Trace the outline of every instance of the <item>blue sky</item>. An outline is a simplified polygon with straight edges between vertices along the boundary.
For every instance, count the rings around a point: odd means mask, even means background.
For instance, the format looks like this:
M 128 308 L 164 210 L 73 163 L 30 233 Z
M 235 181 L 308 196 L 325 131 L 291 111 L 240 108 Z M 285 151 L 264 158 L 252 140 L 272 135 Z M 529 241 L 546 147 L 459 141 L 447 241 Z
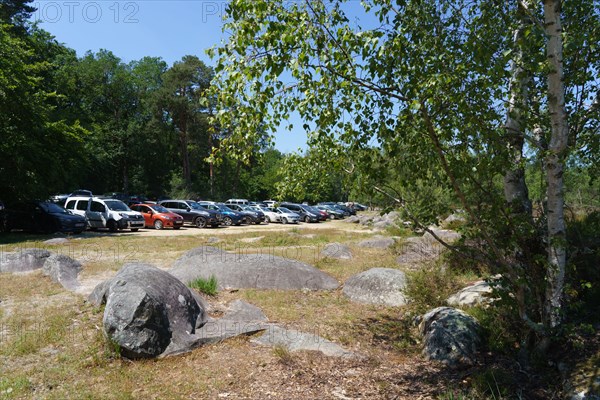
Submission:
M 226 36 L 222 32 L 222 16 L 226 5 L 226 1 L 202 0 L 153 0 L 131 1 L 100 0 L 88 1 L 66 0 L 34 0 L 31 4 L 38 9 L 33 17 L 41 22 L 41 27 L 55 36 L 57 40 L 74 49 L 80 57 L 87 51 L 109 50 L 126 62 L 139 59 L 145 56 L 158 56 L 170 64 L 188 54 L 196 55 L 208 64 L 213 64 L 204 50 L 220 43 Z M 306 147 L 306 135 L 302 128 L 302 124 L 297 118 L 293 118 L 294 131 L 287 131 L 283 126 L 275 136 L 275 147 L 284 152 L 289 152 Z

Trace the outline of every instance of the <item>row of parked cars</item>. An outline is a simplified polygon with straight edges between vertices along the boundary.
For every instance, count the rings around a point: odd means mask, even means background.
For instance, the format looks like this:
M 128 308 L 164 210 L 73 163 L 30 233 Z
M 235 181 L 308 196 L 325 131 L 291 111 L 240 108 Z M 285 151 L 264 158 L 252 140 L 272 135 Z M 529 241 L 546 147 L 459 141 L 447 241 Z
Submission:
M 360 205 L 350 204 L 346 205 L 330 202 L 311 206 L 307 204 L 283 203 L 278 204 L 273 201 L 253 202 L 242 199 L 231 199 L 224 203 L 178 199 L 164 199 L 157 202 L 150 201 L 140 202 L 136 199 L 128 204 L 121 199 L 107 196 L 95 196 L 89 191 L 78 191 L 64 198 L 41 201 L 22 202 L 5 208 L 0 208 L 0 231 L 22 230 L 49 233 L 55 232 L 80 233 L 86 230 L 107 229 L 112 232 L 127 229 L 135 232 L 143 228 L 162 229 L 166 228 L 179 229 L 186 224 L 201 228 L 247 224 L 315 222 L 344 218 L 366 207 Z

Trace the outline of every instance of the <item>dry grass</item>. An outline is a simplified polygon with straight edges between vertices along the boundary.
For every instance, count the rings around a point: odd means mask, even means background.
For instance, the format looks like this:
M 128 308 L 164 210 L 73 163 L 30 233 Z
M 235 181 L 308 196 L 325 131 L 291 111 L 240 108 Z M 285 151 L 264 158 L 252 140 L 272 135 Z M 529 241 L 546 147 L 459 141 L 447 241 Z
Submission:
M 404 328 L 396 323 L 403 310 L 350 303 L 340 291 L 319 292 L 313 291 L 243 290 L 219 293 L 210 303 L 225 304 L 234 299 L 242 299 L 261 307 L 270 320 L 299 330 L 320 335 L 362 355 L 360 359 L 331 359 L 318 353 L 291 353 L 285 348 L 270 349 L 252 345 L 247 336 L 200 348 L 185 355 L 163 359 L 131 362 L 121 359 L 102 333 L 102 311 L 86 303 L 82 297 L 68 293 L 38 272 L 25 275 L 0 274 L 0 399 L 38 398 L 43 399 L 226 399 L 389 398 L 435 398 L 452 382 L 461 382 L 461 376 L 446 373 L 436 366 L 422 360 L 414 351 L 395 344 L 410 342 L 410 327 Z M 217 245 L 225 250 L 275 254 L 309 263 L 330 274 L 342 282 L 352 275 L 373 267 L 397 267 L 393 250 L 364 249 L 353 245 L 365 237 L 365 233 L 333 228 L 311 230 L 289 227 L 289 232 L 222 234 L 218 229 L 209 233 L 221 240 Z M 157 237 L 98 235 L 91 236 L 62 246 L 44 246 L 40 237 L 28 237 L 21 243 L 14 242 L 3 247 L 4 251 L 27 247 L 43 247 L 72 256 L 84 264 L 82 279 L 91 279 L 112 274 L 128 261 L 144 261 L 165 268 L 185 252 L 200 245 L 207 245 L 208 235 L 186 235 Z M 351 246 L 354 256 L 353 260 L 334 260 L 321 257 L 320 252 L 327 242 L 341 242 Z M 239 239 L 264 236 L 259 242 L 245 243 Z

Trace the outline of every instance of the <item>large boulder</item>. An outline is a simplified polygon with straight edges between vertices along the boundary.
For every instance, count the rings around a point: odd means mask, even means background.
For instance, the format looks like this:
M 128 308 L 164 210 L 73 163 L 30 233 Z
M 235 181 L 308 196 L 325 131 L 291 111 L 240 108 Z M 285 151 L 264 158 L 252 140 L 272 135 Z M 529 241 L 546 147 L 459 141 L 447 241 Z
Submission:
M 358 247 L 372 248 L 376 248 L 385 249 L 391 247 L 395 242 L 393 238 L 386 237 L 378 235 L 371 238 L 362 241 L 358 243 Z
M 446 229 L 440 229 L 436 227 L 429 227 L 430 231 L 434 233 L 438 237 L 442 240 L 447 243 L 453 243 L 461 237 L 460 233 L 452 230 Z M 435 237 L 431 233 L 427 232 L 423 235 L 423 240 L 433 242 L 439 243 Z
M 0 252 L 0 273 L 5 272 L 16 273 L 29 272 L 42 268 L 47 258 L 52 254 L 47 250 L 35 248 L 27 248 L 13 252 Z
M 437 259 L 446 248 L 438 242 L 434 240 L 433 241 L 422 237 L 410 237 L 403 240 L 402 244 L 398 249 L 400 254 L 397 258 L 398 264 L 409 267 L 422 264 L 423 263 Z
M 447 304 L 451 306 L 468 307 L 486 303 L 490 301 L 489 295 L 492 291 L 492 288 L 489 282 L 482 280 L 474 283 L 462 289 L 458 292 L 450 296 L 447 300 Z
M 430 360 L 437 360 L 449 366 L 472 365 L 475 361 L 476 354 L 482 343 L 481 336 L 481 329 L 477 320 L 460 310 L 448 307 L 439 307 L 430 311 L 423 316 L 419 329 L 423 337 L 424 347 L 423 352 L 425 357 Z
M 352 253 L 349 247 L 345 245 L 338 243 L 328 243 L 323 249 L 320 254 L 323 257 L 335 259 L 343 259 L 345 260 L 353 258 Z
M 310 265 L 294 260 L 284 258 L 270 254 L 254 254 L 230 253 L 211 247 L 204 246 L 192 250 L 176 260 L 170 272 L 172 274 L 183 282 L 189 283 L 199 278 L 208 279 L 212 276 L 216 277 L 220 289 L 231 288 L 288 289 L 331 290 L 339 287 L 339 282 L 330 276 Z
M 79 286 L 78 276 L 82 269 L 81 263 L 65 255 L 59 254 L 51 254 L 45 261 L 43 267 L 43 274 L 48 276 L 55 282 L 59 283 L 68 290 L 72 291 L 76 291 Z
M 178 279 L 166 272 L 150 265 L 138 263 L 125 264 L 114 278 L 97 286 L 88 299 L 96 304 L 106 302 L 103 320 L 104 329 L 109 339 L 118 345 L 123 356 L 134 359 L 156 357 L 166 352 L 170 353 L 188 350 L 196 346 L 198 338 L 194 335 L 195 329 L 206 321 L 205 312 L 189 289 Z
M 389 306 L 402 306 L 406 304 L 407 300 L 403 292 L 406 286 L 406 277 L 403 272 L 395 269 L 385 268 L 374 268 L 360 273 L 349 278 L 344 285 L 343 293 L 353 301 L 368 304 L 377 304 Z

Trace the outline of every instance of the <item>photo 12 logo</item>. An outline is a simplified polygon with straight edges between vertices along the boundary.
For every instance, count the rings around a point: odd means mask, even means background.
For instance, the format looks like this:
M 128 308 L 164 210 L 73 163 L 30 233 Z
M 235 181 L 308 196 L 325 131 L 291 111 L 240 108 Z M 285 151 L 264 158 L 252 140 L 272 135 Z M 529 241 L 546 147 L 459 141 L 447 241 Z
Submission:
M 115 23 L 126 23 L 130 24 L 140 22 L 137 18 L 139 11 L 139 3 L 130 1 L 124 2 L 85 1 L 81 2 L 77 1 L 66 1 L 62 2 L 46 1 L 42 1 L 31 4 L 37 9 L 33 14 L 33 20 L 49 23 L 67 22 L 72 23 L 80 22 L 97 23 L 103 21 L 109 21 Z

